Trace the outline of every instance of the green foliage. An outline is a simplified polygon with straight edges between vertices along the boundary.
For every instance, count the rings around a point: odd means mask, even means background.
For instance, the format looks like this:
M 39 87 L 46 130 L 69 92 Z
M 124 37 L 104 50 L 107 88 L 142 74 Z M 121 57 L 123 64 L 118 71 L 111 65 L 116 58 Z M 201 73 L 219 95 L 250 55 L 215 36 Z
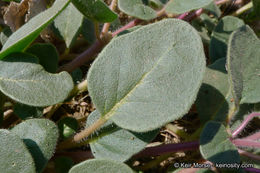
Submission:
M 12 129 L 11 128 L 11 132 L 15 134 L 21 138 L 27 147 L 35 161 L 36 169 L 37 172 L 42 172 L 43 169 L 46 165 L 49 159 L 52 157 L 55 150 L 59 135 L 57 126 L 52 121 L 45 119 L 31 119 L 23 122 L 17 125 Z
M 190 25 L 180 20 L 168 19 L 157 23 L 145 26 L 135 31 L 117 38 L 113 40 L 107 45 L 93 64 L 88 74 L 88 89 L 94 103 L 101 115 L 108 119 L 110 118 L 119 126 L 133 131 L 140 132 L 150 131 L 157 128 L 182 116 L 187 112 L 194 101 L 201 83 L 205 67 L 205 58 L 200 37 Z M 151 35 L 154 39 L 149 39 Z
M 43 108 L 41 107 L 34 107 L 18 103 L 17 102 L 14 106 L 14 112 L 17 116 L 23 120 L 30 118 L 38 118 L 42 116 L 43 116 Z
M 0 59 L 2 59 L 9 54 L 13 52 L 15 52 L 24 51 L 37 37 L 43 29 L 55 19 L 59 13 L 61 13 L 71 0 L 56 0 L 52 7 L 36 16 L 29 21 L 29 22 L 24 25 L 18 30 L 11 35 L 2 48 L 1 52 L 0 53 Z
M 128 166 L 122 163 L 114 161 L 109 160 L 93 159 L 92 160 L 88 160 L 74 166 L 69 172 L 70 173 L 102 173 L 109 172 L 126 173 L 134 173 Z
M 215 28 L 212 34 L 212 36 L 210 42 L 210 46 L 209 51 L 211 63 L 212 63 L 218 59 L 222 58 L 227 56 L 227 46 L 229 38 L 232 32 L 244 25 L 244 21 L 236 17 L 230 16 L 224 16 L 219 22 Z
M 137 18 L 145 20 L 149 20 L 155 18 L 156 16 L 156 11 L 154 10 L 150 7 L 143 4 L 142 0 L 118 0 L 118 6 L 120 10 L 127 14 L 131 16 L 133 16 Z
M 59 31 L 61 35 L 65 41 L 67 47 L 71 47 L 78 34 L 80 30 L 81 25 L 83 20 L 83 15 L 75 8 L 73 4 L 70 3 L 62 13 L 54 20 L 54 24 L 55 26 Z
M 4 28 L 0 35 L 0 41 L 2 45 L 4 45 L 8 39 L 9 37 L 12 33 L 11 29 L 9 27 L 5 27 L 7 28 Z
M 0 167 L 1 171 L 3 171 L 7 173 L 18 173 L 16 172 L 23 173 L 35 173 L 35 167 L 33 159 L 30 153 L 25 145 L 21 139 L 16 135 L 6 130 L 0 129 L 0 156 L 1 154 L 0 163 Z
M 43 66 L 46 71 L 52 73 L 56 73 L 56 72 L 58 68 L 58 53 L 56 49 L 52 44 L 46 43 L 38 43 L 33 45 L 26 50 L 26 52 L 31 54 L 39 58 L 39 64 Z M 47 51 L 48 53 L 48 54 L 46 53 Z
M 260 42 L 258 38 L 253 31 L 249 26 L 245 26 L 240 28 L 231 35 L 228 46 L 228 61 L 227 59 L 228 65 L 229 77 L 231 84 L 232 89 L 232 93 L 237 104 L 250 103 L 255 103 L 260 102 L 260 95 L 259 91 L 260 81 L 259 74 L 260 76 L 260 71 L 259 67 L 260 63 L 260 52 L 259 45 L 260 47 Z
M 209 121 L 205 126 L 200 137 L 200 151 L 203 157 L 213 163 L 224 163 L 229 164 L 240 163 L 240 159 L 239 154 L 236 148 L 231 142 L 229 139 L 229 135 L 226 130 L 226 129 L 221 123 L 212 121 Z
M 110 10 L 104 2 L 100 0 L 72 0 L 72 2 L 79 11 L 86 17 L 91 20 L 99 22 L 110 22 L 114 21 L 117 17 L 117 14 Z
M 78 123 L 76 119 L 71 117 L 65 117 L 63 118 L 58 122 L 58 126 L 60 134 L 60 137 L 64 139 L 68 138 L 69 137 L 75 133 L 78 129 L 79 127 Z
M 166 6 L 166 11 L 167 13 L 178 14 L 184 13 L 193 10 L 198 9 L 204 7 L 208 5 L 213 1 L 211 0 L 195 0 L 197 1 L 191 0 L 171 0 Z
M 22 53 L 16 53 L 8 56 L 1 61 L 0 62 L 0 89 L 4 94 L 17 101 L 21 103 L 33 106 L 46 106 L 55 104 L 61 102 L 67 98 L 73 88 L 73 81 L 68 73 L 64 72 L 57 74 L 51 74 L 45 71 L 44 71 L 43 67 L 37 64 L 37 58 L 31 55 Z
M 57 173 L 68 173 L 70 169 L 74 164 L 73 160 L 72 160 L 68 157 L 57 157 L 59 158 L 55 159 L 54 164 L 55 162 L 55 169 Z
M 260 17 L 260 0 L 252 0 L 253 4 L 253 7 L 255 12 L 258 17 Z
M 117 127 L 112 121 L 108 121 L 107 123 L 100 128 L 92 138 L 93 138 L 90 143 L 91 150 L 96 159 L 106 159 L 118 161 L 123 162 L 127 160 L 132 156 L 140 151 L 145 148 L 145 146 L 155 138 L 159 131 L 155 130 L 150 132 L 142 133 L 136 133 Z M 86 128 L 95 122 L 101 115 L 96 111 L 92 112 L 87 121 Z

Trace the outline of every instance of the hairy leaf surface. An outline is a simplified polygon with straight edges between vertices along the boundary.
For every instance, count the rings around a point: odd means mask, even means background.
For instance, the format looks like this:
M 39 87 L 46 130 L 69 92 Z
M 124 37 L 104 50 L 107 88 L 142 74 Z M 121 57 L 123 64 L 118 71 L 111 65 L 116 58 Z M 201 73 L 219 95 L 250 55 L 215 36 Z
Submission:
M 260 41 L 252 29 L 248 26 L 245 26 L 232 33 L 228 46 L 228 66 L 229 76 L 234 97 L 237 104 L 248 103 L 255 103 L 260 102 L 260 94 L 259 90 L 260 84 L 260 48 L 259 50 L 260 45 Z
M 11 35 L 4 45 L 0 53 L 0 59 L 4 58 L 7 55 L 13 52 L 15 52 L 24 51 L 37 37 L 44 28 L 53 21 L 58 14 L 67 6 L 70 1 L 71 0 L 56 0 L 52 7 L 41 13 L 33 18 L 27 23 L 24 25 L 18 30 Z
M 97 136 L 93 136 L 93 140 L 90 141 L 91 150 L 96 159 L 108 159 L 123 162 L 127 160 L 132 156 L 140 151 L 145 148 L 145 146 L 149 143 L 155 138 L 159 131 L 160 130 L 155 130 L 150 132 L 142 133 L 135 133 L 121 128 L 116 125 L 110 120 L 104 125 L 96 132 Z M 95 122 L 100 116 L 99 111 L 94 111 L 88 118 L 86 128 Z
M 37 106 L 41 107 L 55 104 L 64 101 L 69 95 L 74 86 L 71 76 L 66 72 L 62 72 L 58 74 L 52 74 L 45 71 L 41 65 L 37 64 L 37 58 L 31 55 L 23 53 L 17 53 L 9 55 L 0 61 L 0 89 L 4 94 L 13 99 L 21 103 L 33 106 Z
M 133 16 L 137 18 L 145 20 L 149 20 L 155 18 L 156 16 L 156 11 L 154 10 L 150 7 L 143 4 L 142 0 L 118 0 L 118 6 L 120 10 L 127 14 L 131 16 Z
M 34 159 L 36 167 L 36 172 L 41 172 L 47 164 L 48 160 L 52 157 L 55 150 L 59 135 L 58 133 L 58 129 L 54 122 L 51 121 L 46 119 L 31 119 L 23 122 L 15 126 L 11 131 L 13 133 L 19 136 L 23 141 L 31 153 Z
M 0 162 L 0 166 L 1 172 L 16 173 L 36 173 L 33 159 L 30 153 L 25 145 L 21 139 L 16 135 L 6 130 L 0 129 L 0 156 L 1 154 Z
M 91 159 L 80 163 L 74 166 L 69 172 L 70 173 L 104 173 L 108 172 L 125 173 L 134 173 L 131 169 L 131 168 L 126 165 L 126 164 L 114 161 L 108 160 L 95 159 Z
M 112 40 L 99 55 L 99 56 L 93 64 L 88 74 L 89 90 L 90 95 L 99 112 L 107 119 L 111 118 L 117 125 L 123 128 L 138 132 L 150 131 L 181 117 L 187 112 L 194 101 L 201 83 L 204 74 L 205 66 L 205 57 L 201 40 L 195 29 L 185 22 L 177 19 L 168 19 L 149 25 L 143 27 L 135 31 Z

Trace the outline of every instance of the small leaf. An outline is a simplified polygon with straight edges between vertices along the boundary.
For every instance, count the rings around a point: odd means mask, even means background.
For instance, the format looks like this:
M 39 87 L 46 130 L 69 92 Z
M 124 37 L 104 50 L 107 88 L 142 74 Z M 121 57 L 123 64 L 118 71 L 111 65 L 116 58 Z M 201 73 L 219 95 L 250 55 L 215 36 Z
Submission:
M 44 28 L 53 21 L 56 16 L 67 6 L 70 1 L 68 0 L 56 0 L 52 7 L 41 13 L 33 18 L 27 23 L 24 25 L 18 30 L 11 35 L 3 47 L 0 53 L 0 59 L 4 58 L 7 55 L 13 52 L 15 52 L 24 51 L 37 37 Z
M 208 11 L 214 15 L 215 17 L 219 18 L 221 15 L 221 11 L 219 7 L 217 6 L 215 2 L 211 2 L 210 4 L 204 7 L 204 9 Z
M 51 74 L 45 71 L 41 65 L 36 64 L 37 60 L 34 56 L 28 54 L 22 53 L 16 53 L 8 56 L 0 61 L 0 89 L 4 94 L 13 99 L 21 103 L 33 106 L 41 107 L 55 104 L 64 101 L 68 97 L 70 93 L 73 88 L 73 82 L 71 76 L 67 72 L 63 72 L 58 74 Z
M 111 118 L 117 125 L 123 128 L 138 132 L 150 131 L 181 117 L 189 110 L 191 105 L 194 101 L 200 86 L 204 74 L 205 66 L 205 57 L 201 40 L 195 29 L 185 22 L 177 19 L 168 19 L 150 25 L 144 26 L 137 30 L 112 40 L 102 51 L 89 70 L 87 79 L 89 83 L 88 87 L 91 98 L 101 115 L 107 119 Z
M 70 173 L 104 173 L 109 172 L 114 173 L 112 172 L 121 173 L 134 173 L 131 169 L 131 168 L 126 165 L 126 164 L 109 160 L 93 159 L 92 159 L 80 163 L 74 166 L 69 172 Z
M 122 129 L 115 125 L 112 121 L 109 121 L 104 125 L 96 132 L 97 136 L 93 136 L 91 141 L 90 139 L 90 144 L 91 150 L 96 159 L 108 159 L 123 162 L 127 160 L 137 153 L 144 149 L 146 145 L 152 141 L 156 136 L 160 130 L 155 130 L 150 132 L 142 133 L 136 133 Z M 90 125 L 94 123 L 101 115 L 97 111 L 93 111 L 89 116 L 87 120 L 86 129 Z
M 41 172 L 47 164 L 48 160 L 52 157 L 55 150 L 59 135 L 57 126 L 52 121 L 45 119 L 31 119 L 23 122 L 17 125 L 12 129 L 11 128 L 11 132 L 19 136 L 23 141 L 31 153 L 34 159 L 36 167 L 37 172 Z
M 73 43 L 79 32 L 81 24 L 82 24 L 83 16 L 75 7 L 74 5 L 70 3 L 66 8 L 64 11 L 62 11 L 60 15 L 54 20 L 54 24 L 55 26 L 59 31 L 61 35 L 65 41 L 67 47 L 71 47 Z
M 204 158 L 214 163 L 215 164 L 216 163 L 229 164 L 240 163 L 240 159 L 239 154 L 236 147 L 233 145 L 229 139 L 229 136 L 227 132 L 225 127 L 220 123 L 219 122 L 209 121 L 205 126 L 200 137 L 200 151 L 203 157 Z
M 198 9 L 206 6 L 210 4 L 214 0 L 171 0 L 166 6 L 166 12 L 169 13 L 175 14 L 179 14 L 191 11 L 192 10 Z
M 73 79 L 74 84 L 76 84 L 80 83 L 81 79 L 82 81 L 83 75 L 82 70 L 79 68 L 75 69 L 71 74 L 71 75 Z
M 55 162 L 55 169 L 57 173 L 68 173 L 70 169 L 74 164 L 73 160 L 71 158 L 67 157 L 57 157 L 59 158 L 55 159 L 54 164 Z
M 121 11 L 131 16 L 133 16 L 140 19 L 146 20 L 150 20 L 156 18 L 156 11 L 155 11 L 151 8 L 150 7 L 143 4 L 142 0 L 118 0 L 118 6 Z
M 0 161 L 0 168 L 1 172 L 10 173 L 35 173 L 35 167 L 33 159 L 30 153 L 27 148 L 23 142 L 19 137 L 12 133 L 6 130 L 0 129 L 0 156 L 1 154 Z
M 66 118 L 62 118 L 58 123 L 58 126 L 60 134 L 60 137 L 64 139 L 65 139 L 69 137 L 75 133 L 77 131 L 79 127 L 78 123 L 76 119 L 71 117 L 64 117 Z
M 250 103 L 255 103 L 260 102 L 260 94 L 259 90 L 260 84 L 260 48 L 259 50 L 260 45 L 260 41 L 257 37 L 252 29 L 248 26 L 244 26 L 237 30 L 238 31 L 233 32 L 230 38 L 228 46 L 228 71 L 232 89 L 232 93 L 234 97 L 237 104 Z
M 117 17 L 117 14 L 110 10 L 109 8 L 103 1 L 99 0 L 72 0 L 72 2 L 79 11 L 86 17 L 91 20 L 93 20 L 99 22 L 110 22 L 114 21 Z
M 212 37 L 210 43 L 209 52 L 211 63 L 212 63 L 218 59 L 222 58 L 227 56 L 227 46 L 229 38 L 232 32 L 244 25 L 244 21 L 236 17 L 230 16 L 224 16 L 219 22 L 215 28 L 212 34 Z
M 57 73 L 56 72 L 58 68 L 58 60 L 59 56 L 57 51 L 55 47 L 52 44 L 48 43 L 37 43 L 27 49 L 26 52 L 31 54 L 39 58 L 39 64 L 41 64 L 47 72 L 53 73 Z
M 228 113 L 229 108 L 229 104 L 227 100 L 230 97 L 231 93 L 229 84 L 228 80 L 228 76 L 225 67 L 226 62 L 226 58 L 223 58 L 218 60 L 207 68 L 206 71 L 201 88 L 200 88 L 196 102 L 196 107 L 198 111 L 200 119 L 203 123 L 207 122 L 208 120 L 212 120 L 214 119 L 220 121 L 224 121 Z
M 17 116 L 23 120 L 30 118 L 38 118 L 42 116 L 43 116 L 43 108 L 41 107 L 34 107 L 22 104 L 16 103 L 14 107 L 14 112 Z

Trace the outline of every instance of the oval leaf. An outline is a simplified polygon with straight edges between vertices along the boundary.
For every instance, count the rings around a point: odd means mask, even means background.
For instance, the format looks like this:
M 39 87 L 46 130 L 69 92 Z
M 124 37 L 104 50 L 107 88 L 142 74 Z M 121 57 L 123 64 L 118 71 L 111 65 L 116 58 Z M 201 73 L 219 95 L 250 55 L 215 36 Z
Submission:
M 237 104 L 248 103 L 255 103 L 260 102 L 260 94 L 259 90 L 260 84 L 260 48 L 259 50 L 260 45 L 260 41 L 252 29 L 248 26 L 244 26 L 237 30 L 238 31 L 233 32 L 230 38 L 228 46 L 228 66 L 229 76 L 234 97 Z
M 115 125 L 112 121 L 109 121 L 104 125 L 96 132 L 97 136 L 93 136 L 89 143 L 90 143 L 91 150 L 96 159 L 108 159 L 123 162 L 127 160 L 140 151 L 145 148 L 145 146 L 149 143 L 155 138 L 159 131 L 160 130 L 155 130 L 150 132 L 144 133 L 136 133 L 122 129 Z M 89 116 L 87 120 L 86 129 L 90 125 L 94 123 L 100 116 L 99 112 L 94 110 Z
M 33 40 L 37 38 L 37 37 L 44 28 L 53 21 L 56 16 L 67 6 L 70 1 L 71 0 L 56 0 L 52 7 L 36 16 L 29 21 L 29 22 L 24 25 L 18 30 L 11 35 L 4 45 L 0 53 L 0 59 L 4 58 L 4 57 L 12 52 L 17 52 L 25 50 Z
M 156 18 L 156 11 L 151 8 L 150 7 L 143 4 L 142 0 L 119 0 L 118 2 L 118 6 L 121 11 L 131 16 L 133 16 L 140 19 L 147 20 L 148 20 Z
M 17 136 L 6 130 L 0 129 L 0 156 L 1 154 L 0 161 L 0 166 L 1 172 L 12 173 L 36 173 L 33 159 L 30 153 L 21 139 Z
M 232 32 L 244 25 L 244 21 L 236 17 L 230 16 L 224 16 L 219 22 L 212 33 L 212 36 L 210 42 L 209 52 L 211 63 L 212 63 L 218 59 L 222 58 L 227 56 L 227 46 L 229 38 Z
M 43 116 L 43 108 L 41 107 L 34 107 L 18 103 L 17 102 L 14 106 L 14 112 L 17 116 L 23 120 L 30 118 L 37 118 Z
M 200 139 L 200 151 L 202 155 L 205 159 L 215 163 L 229 164 L 240 163 L 240 159 L 239 154 L 236 147 L 233 145 L 229 139 L 229 136 L 227 132 L 225 127 L 220 123 L 219 122 L 209 121 L 205 126 L 201 134 Z
M 86 17 L 91 20 L 93 20 L 99 22 L 110 22 L 114 21 L 117 17 L 117 14 L 110 10 L 109 8 L 103 1 L 99 0 L 72 0 L 72 2 L 79 11 Z
M 134 173 L 127 165 L 122 163 L 109 160 L 102 160 L 96 159 L 92 159 L 80 163 L 74 166 L 69 172 L 70 173 L 105 173 L 109 172 L 124 173 Z
M 191 11 L 192 10 L 198 9 L 206 6 L 210 4 L 214 0 L 171 0 L 166 6 L 166 12 L 169 13 L 175 14 L 179 14 Z
M 52 157 L 55 150 L 57 141 L 59 136 L 57 126 L 52 121 L 45 119 L 31 119 L 23 122 L 15 126 L 11 131 L 13 133 L 17 135 L 22 139 L 34 158 L 35 163 L 37 172 L 41 172 L 46 165 L 49 159 Z
M 65 41 L 67 47 L 71 47 L 72 44 L 78 34 L 83 20 L 83 16 L 77 9 L 73 4 L 69 4 L 63 12 L 54 20 L 54 24 L 55 26 L 59 31 L 59 32 Z
M 79 127 L 78 123 L 76 119 L 71 117 L 66 117 L 62 118 L 59 122 L 58 120 L 58 129 L 59 127 L 60 136 L 61 138 L 65 139 L 69 137 L 74 134 L 75 134 Z
M 135 31 L 112 40 L 99 55 L 99 56 L 93 64 L 88 74 L 89 92 L 92 99 L 99 112 L 107 119 L 111 118 L 117 125 L 123 128 L 138 132 L 150 131 L 181 117 L 188 111 L 196 96 L 202 80 L 205 68 L 205 57 L 201 40 L 195 29 L 185 22 L 177 19 L 168 19 L 152 24 L 143 27 Z
M 36 106 L 46 106 L 55 104 L 61 102 L 67 98 L 73 88 L 73 82 L 71 76 L 67 72 L 63 72 L 58 74 L 51 74 L 45 71 L 41 65 L 36 64 L 37 60 L 34 56 L 28 54 L 20 53 L 15 53 L 17 54 L 12 54 L 0 61 L 0 89 L 4 94 L 17 101 L 27 105 Z

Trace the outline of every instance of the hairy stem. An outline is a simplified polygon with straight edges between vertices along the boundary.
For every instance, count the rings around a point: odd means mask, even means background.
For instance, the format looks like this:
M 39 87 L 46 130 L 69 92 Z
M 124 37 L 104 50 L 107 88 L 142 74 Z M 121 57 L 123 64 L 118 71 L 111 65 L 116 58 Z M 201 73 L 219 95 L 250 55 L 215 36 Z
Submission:
M 237 146 L 243 147 L 247 147 L 260 148 L 260 142 L 250 140 L 240 139 L 235 139 L 231 140 L 232 143 Z
M 254 133 L 253 135 L 248 136 L 242 139 L 251 140 L 256 140 L 260 139 L 260 132 L 256 132 L 258 133 Z
M 253 5 L 252 1 L 250 2 L 239 9 L 235 12 L 234 11 L 233 15 L 236 16 L 240 15 L 247 11 L 253 7 Z
M 192 142 L 188 142 L 173 144 L 168 144 L 152 147 L 147 148 L 142 151 L 136 155 L 134 156 L 138 158 L 141 157 L 147 157 L 156 156 L 168 153 L 176 152 L 180 151 L 195 150 L 199 148 L 199 143 L 198 141 L 194 141 Z
M 260 161 L 260 156 L 258 155 L 253 154 L 243 150 L 239 149 L 238 150 L 239 154 L 247 157 L 251 159 Z
M 254 112 L 252 113 L 246 117 L 246 118 L 236 130 L 234 130 L 234 132 L 232 134 L 232 138 L 235 138 L 247 125 L 254 117 L 260 116 L 260 113 L 258 112 Z
M 110 25 L 110 23 L 105 23 L 103 26 L 102 30 L 101 35 L 106 35 L 104 34 L 108 33 Z M 117 0 L 112 0 L 111 4 L 110 5 L 110 9 L 113 11 L 115 11 L 117 3 Z

